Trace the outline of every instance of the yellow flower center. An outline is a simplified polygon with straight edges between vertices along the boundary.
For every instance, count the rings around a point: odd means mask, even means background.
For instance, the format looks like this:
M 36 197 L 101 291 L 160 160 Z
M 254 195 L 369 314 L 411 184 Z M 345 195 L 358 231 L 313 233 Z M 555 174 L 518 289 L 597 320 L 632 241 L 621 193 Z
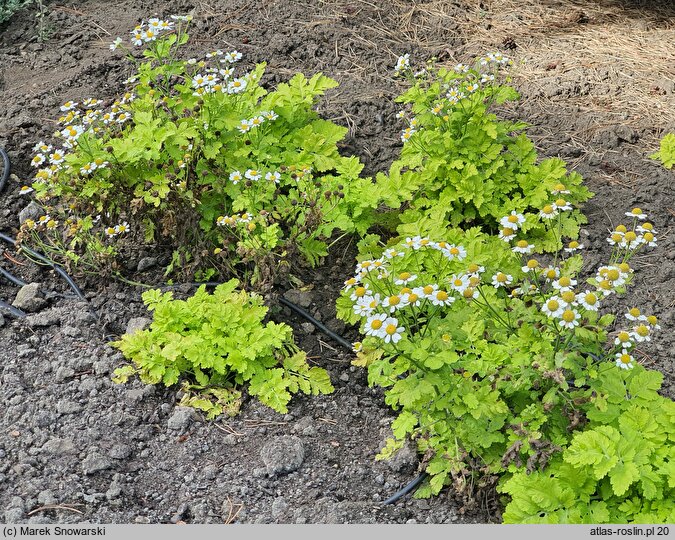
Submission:
M 652 242 L 654 239 L 654 235 L 650 232 L 645 232 L 643 235 L 644 240 L 648 242 Z
M 406 280 L 410 279 L 411 275 L 409 272 L 403 272 L 399 274 L 399 278 L 402 280 Z
M 634 215 L 638 215 L 642 214 L 642 210 L 638 207 L 631 209 L 631 213 Z
M 345 284 L 348 285 L 352 285 L 356 284 L 357 281 L 356 278 L 349 278 L 346 282 Z
M 553 189 L 558 192 L 566 190 L 565 185 L 561 183 L 558 183 L 554 185 Z
M 400 297 L 396 295 L 395 295 L 388 297 L 388 302 L 390 306 L 394 306 L 399 304 L 400 302 Z
M 563 199 L 557 199 L 555 202 L 556 206 L 557 206 L 561 207 L 566 205 L 568 203 Z
M 388 335 L 392 335 L 396 333 L 397 329 L 397 326 L 394 324 L 388 324 L 385 329 L 385 331 Z
M 631 242 L 637 239 L 637 237 L 636 233 L 632 231 L 627 231 L 629 232 L 626 232 L 624 237 L 627 241 Z
M 480 284 L 480 278 L 474 276 L 469 279 L 469 283 L 470 287 L 474 287 L 474 288 Z
M 615 281 L 619 279 L 620 275 L 620 271 L 617 269 L 610 269 L 607 273 L 606 278 L 611 281 Z
M 556 311 L 558 308 L 559 310 L 559 302 L 556 300 L 549 300 L 546 305 L 547 305 L 547 308 L 551 311 Z
M 623 272 L 626 273 L 630 272 L 630 267 L 628 264 L 628 263 L 623 262 L 618 264 L 619 269 Z
M 570 303 L 574 301 L 576 297 L 575 293 L 572 291 L 566 291 L 561 294 L 562 298 L 565 302 Z
M 377 330 L 381 328 L 383 323 L 382 320 L 378 319 L 374 319 L 371 323 L 371 328 Z
M 611 236 L 611 240 L 616 243 L 617 243 L 621 242 L 622 238 L 622 235 L 618 233 L 613 233 Z
M 431 294 L 434 290 L 433 286 L 429 285 L 423 287 L 423 291 L 425 295 Z
M 538 261 L 534 259 L 530 259 L 529 261 L 528 259 L 527 266 L 528 268 L 533 269 L 537 268 L 539 265 Z
M 627 231 L 627 230 L 626 226 L 621 224 L 622 225 L 618 225 L 615 230 L 618 232 L 622 233 L 626 233 Z
M 625 364 L 629 364 L 631 360 L 631 356 L 628 354 L 622 354 L 619 359 L 620 359 L 621 362 Z
M 625 331 L 621 331 L 617 336 L 617 338 L 620 342 L 624 343 L 629 341 L 630 339 L 630 337 L 629 333 Z
M 589 293 L 585 295 L 585 300 L 586 304 L 591 305 L 595 305 L 597 302 L 597 296 L 593 293 Z
M 448 251 L 453 255 L 457 255 L 461 252 L 460 251 L 457 247 L 453 247 Z
M 361 267 L 364 268 L 369 268 L 371 266 L 371 262 L 369 261 L 364 261 L 361 263 Z
M 572 249 L 577 249 L 579 246 L 579 242 L 575 241 L 571 241 L 570 243 L 569 241 L 568 247 Z
M 571 284 L 571 280 L 569 277 L 565 276 L 564 276 L 560 278 L 558 282 L 560 286 L 565 287 L 569 287 Z
M 565 310 L 562 315 L 562 320 L 569 323 L 569 322 L 573 322 L 576 318 L 575 312 L 571 310 Z
M 503 273 L 499 272 L 496 276 L 496 281 L 500 283 L 503 283 L 507 281 L 507 275 Z
M 419 296 L 418 295 L 414 293 L 410 293 L 408 299 L 410 303 L 415 303 L 419 298 Z
M 472 298 L 474 294 L 474 289 L 472 288 L 466 288 L 463 293 L 463 297 L 469 299 L 467 298 Z
M 513 228 L 506 227 L 502 229 L 502 235 L 505 236 L 509 236 L 513 235 L 515 231 Z
M 556 277 L 556 273 L 555 269 L 548 269 L 546 273 L 546 277 L 549 279 L 553 279 Z
M 355 293 L 354 293 L 356 297 L 362 297 L 366 294 L 366 290 L 367 291 L 365 287 L 360 286 L 355 289 Z
M 520 248 L 527 248 L 529 244 L 528 243 L 526 240 L 520 240 L 517 242 L 517 246 Z
M 631 308 L 628 312 L 631 316 L 635 317 L 639 317 L 641 312 L 640 311 L 638 308 Z
M 518 216 L 512 214 L 508 216 L 508 222 L 510 223 L 514 223 L 514 224 L 518 222 Z
M 413 291 L 410 288 L 406 287 L 405 287 L 401 289 L 400 294 L 402 295 L 411 293 Z
M 554 209 L 552 205 L 545 205 L 542 210 L 544 214 L 550 214 L 554 212 Z
M 469 265 L 468 270 L 469 273 L 474 273 L 478 271 L 480 267 L 477 264 L 473 263 Z
M 657 316 L 651 315 L 647 317 L 647 321 L 652 325 L 656 325 L 658 322 Z
M 438 291 L 436 294 L 436 296 L 437 300 L 444 301 L 448 300 L 449 296 L 448 295 L 445 291 Z
M 643 229 L 651 231 L 652 229 L 653 231 L 653 225 L 649 222 L 645 222 L 642 226 Z
M 606 279 L 599 282 L 598 285 L 599 288 L 605 290 L 610 290 L 612 287 L 611 283 L 607 280 Z
M 644 337 L 648 336 L 650 332 L 648 327 L 645 325 L 639 325 L 635 330 L 637 334 L 643 337 Z

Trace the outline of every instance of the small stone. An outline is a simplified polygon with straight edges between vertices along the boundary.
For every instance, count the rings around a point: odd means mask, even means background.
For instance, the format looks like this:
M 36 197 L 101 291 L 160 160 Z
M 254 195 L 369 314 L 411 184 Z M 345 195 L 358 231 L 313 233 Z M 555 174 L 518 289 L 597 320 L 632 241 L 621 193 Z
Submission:
M 119 497 L 122 493 L 122 487 L 115 479 L 110 485 L 105 495 L 107 500 L 113 500 Z
M 26 312 L 34 312 L 40 309 L 46 305 L 46 301 L 42 297 L 40 292 L 38 283 L 30 283 L 23 286 L 18 292 L 12 305 Z
M 0 312 L 0 328 L 4 327 L 5 323 L 5 320 L 2 314 Z
M 102 455 L 97 452 L 93 452 L 85 458 L 82 462 L 82 466 L 83 472 L 87 475 L 91 475 L 101 471 L 109 469 L 113 467 L 113 463 L 107 457 Z
M 271 508 L 271 514 L 274 519 L 278 518 L 285 513 L 288 507 L 288 503 L 286 501 L 283 497 L 277 497 L 273 502 Z
M 132 454 L 132 449 L 128 444 L 118 443 L 113 446 L 108 452 L 108 456 L 113 459 L 120 460 L 129 458 Z
M 42 214 L 42 209 L 38 204 L 33 201 L 31 201 L 28 205 L 19 212 L 19 223 L 22 224 L 28 219 L 37 220 Z
M 137 269 L 138 272 L 143 272 L 155 266 L 156 266 L 158 259 L 155 257 L 144 257 L 138 262 Z
M 192 421 L 193 409 L 189 407 L 176 407 L 173 414 L 169 419 L 167 423 L 168 429 L 179 431 L 183 431 L 188 428 Z
M 54 495 L 50 490 L 43 490 L 38 494 L 37 499 L 39 504 L 44 505 L 52 505 L 57 503 L 57 500 Z
M 72 368 L 65 366 L 60 366 L 57 370 L 55 374 L 55 378 L 57 382 L 61 382 L 69 378 L 74 376 L 75 372 Z
M 135 332 L 143 330 L 149 326 L 152 321 L 145 317 L 139 317 L 135 318 L 131 318 L 127 324 L 126 330 L 126 334 L 130 335 L 135 333 Z
M 405 445 L 388 460 L 385 462 L 393 472 L 402 472 L 405 470 L 413 470 L 417 468 L 419 461 L 417 451 L 413 443 L 407 441 Z
M 261 449 L 261 456 L 266 468 L 267 474 L 271 476 L 284 474 L 292 472 L 298 469 L 304 461 L 305 455 L 304 444 L 300 438 L 293 436 L 280 436 L 270 439 Z
M 68 439 L 57 438 L 53 438 L 48 441 L 42 446 L 41 450 L 46 453 L 54 455 L 76 454 L 77 450 L 72 440 Z
M 59 308 L 53 308 L 36 314 L 30 315 L 25 319 L 28 326 L 32 328 L 39 327 L 46 327 L 60 324 L 64 312 Z
M 293 289 L 284 293 L 284 298 L 290 302 L 304 308 L 308 308 L 312 302 L 312 294 L 310 291 L 306 291 Z
M 301 327 L 304 332 L 308 334 L 312 334 L 315 330 L 315 329 L 314 325 L 309 322 L 303 322 L 302 324 L 301 322 Z
M 349 382 L 350 378 L 349 379 L 349 374 L 345 372 L 344 372 L 340 374 L 339 379 L 340 380 L 344 382 Z
M 72 337 L 76 337 L 80 335 L 81 333 L 79 329 L 75 327 L 67 325 L 63 327 L 62 326 L 61 332 L 66 335 Z
M 82 410 L 82 406 L 76 402 L 65 400 L 61 400 L 57 402 L 56 410 L 61 414 L 74 414 Z
M 19 508 L 10 508 L 5 511 L 4 516 L 4 522 L 8 524 L 20 522 L 24 516 L 24 511 Z

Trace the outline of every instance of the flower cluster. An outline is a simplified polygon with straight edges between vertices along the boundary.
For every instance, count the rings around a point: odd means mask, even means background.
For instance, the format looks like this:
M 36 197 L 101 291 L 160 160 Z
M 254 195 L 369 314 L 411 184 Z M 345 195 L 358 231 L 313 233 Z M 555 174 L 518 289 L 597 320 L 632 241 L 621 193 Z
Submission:
M 625 215 L 633 218 L 633 222 L 630 228 L 625 225 L 620 224 L 612 231 L 607 239 L 608 243 L 617 249 L 618 253 L 624 256 L 636 251 L 644 246 L 653 247 L 657 247 L 657 233 L 652 223 L 646 221 L 647 217 L 640 208 L 633 208 L 630 212 L 626 212 Z
M 109 226 L 104 229 L 105 234 L 110 238 L 114 238 L 115 237 L 129 232 L 130 228 L 129 224 L 125 221 L 114 226 Z
M 462 100 L 486 86 L 490 87 L 495 84 L 496 79 L 494 71 L 503 66 L 511 65 L 512 61 L 505 57 L 500 53 L 491 53 L 486 56 L 478 59 L 473 69 L 463 64 L 458 64 L 451 74 L 451 81 L 443 84 L 441 93 L 429 110 L 434 115 L 442 118 L 447 121 L 452 108 Z M 410 140 L 412 136 L 420 127 L 416 119 L 412 118 L 406 128 L 402 130 L 400 137 L 404 143 Z M 409 53 L 398 58 L 394 71 L 396 76 L 410 69 Z M 427 75 L 427 70 L 422 70 L 414 74 L 416 78 Z M 397 118 L 405 119 L 405 110 L 397 113 Z

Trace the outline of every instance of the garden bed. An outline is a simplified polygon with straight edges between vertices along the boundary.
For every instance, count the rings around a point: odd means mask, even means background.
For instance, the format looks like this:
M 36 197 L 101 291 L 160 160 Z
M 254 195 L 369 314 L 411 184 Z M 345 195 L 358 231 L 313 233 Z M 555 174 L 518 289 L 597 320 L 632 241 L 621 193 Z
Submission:
M 674 11 L 665 4 L 635 7 L 635 3 L 570 1 L 561 8 L 471 2 L 277 2 L 150 3 L 54 2 L 46 4 L 43 41 L 36 38 L 35 10 L 20 12 L 0 29 L 0 144 L 9 151 L 17 178 L 10 179 L 0 202 L 0 231 L 14 235 L 27 198 L 17 192 L 30 179 L 32 146 L 55 131 L 53 120 L 61 103 L 93 96 L 106 99 L 119 94 L 130 67 L 107 44 L 148 16 L 195 11 L 190 52 L 196 55 L 218 47 L 243 51 L 246 65 L 267 61 L 266 85 L 285 81 L 298 70 L 308 75 L 321 71 L 341 83 L 320 102 L 319 114 L 350 129 L 341 153 L 358 155 L 368 175 L 387 169 L 401 148 L 394 98 L 402 88 L 391 70 L 398 56 L 408 51 L 419 64 L 432 55 L 447 63 L 466 62 L 475 54 L 503 48 L 515 61 L 513 83 L 523 98 L 499 112 L 504 116 L 525 121 L 542 157 L 562 156 L 597 195 L 582 207 L 590 222 L 582 232 L 588 265 L 598 266 L 607 256 L 606 232 L 622 220 L 624 212 L 637 205 L 647 211 L 660 232 L 659 247 L 634 260 L 639 277 L 620 305 L 643 307 L 659 317 L 663 331 L 636 353 L 641 364 L 664 373 L 663 395 L 674 398 L 675 261 L 673 175 L 647 156 L 656 150 L 662 132 L 675 130 L 675 82 L 667 68 L 675 63 L 675 52 L 664 47 L 675 40 Z M 89 274 L 77 278 L 100 319 L 73 298 L 49 297 L 36 313 L 18 322 L 6 316 L 0 332 L 0 411 L 0 506 L 7 522 L 221 523 L 225 522 L 330 523 L 481 523 L 501 521 L 498 497 L 489 484 L 469 494 L 448 489 L 427 500 L 402 499 L 392 506 L 381 503 L 419 474 L 419 459 L 409 447 L 391 463 L 374 460 L 388 435 L 394 413 L 385 405 L 381 389 L 368 388 L 365 370 L 350 365 L 353 356 L 285 308 L 272 308 L 273 319 L 290 323 L 311 364 L 327 369 L 336 391 L 328 396 L 294 397 L 285 416 L 248 399 L 237 418 L 209 422 L 176 406 L 176 392 L 140 384 L 116 385 L 109 378 L 124 358 L 106 342 L 124 332 L 129 319 L 146 316 L 139 287 Z M 336 319 L 335 302 L 343 282 L 354 272 L 355 241 L 342 240 L 318 269 L 295 268 L 296 289 L 274 291 L 301 305 L 334 331 L 356 340 L 356 332 Z M 163 252 L 136 245 L 126 253 L 125 272 L 131 280 L 159 283 Z M 28 281 L 39 281 L 44 289 L 67 291 L 57 276 L 6 249 L 1 265 Z M 1 281 L 0 299 L 12 301 L 18 289 Z

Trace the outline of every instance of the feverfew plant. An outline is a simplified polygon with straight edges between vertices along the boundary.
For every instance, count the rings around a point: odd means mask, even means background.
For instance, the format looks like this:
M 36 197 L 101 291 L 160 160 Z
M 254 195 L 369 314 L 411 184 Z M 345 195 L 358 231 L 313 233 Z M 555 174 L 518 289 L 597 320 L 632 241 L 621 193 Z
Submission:
M 392 164 L 388 175 L 378 174 L 377 179 L 386 203 L 394 209 L 409 201 L 400 217 L 402 224 L 398 229 L 400 235 L 426 234 L 447 222 L 454 226 L 479 226 L 486 232 L 493 233 L 508 227 L 499 221 L 506 214 L 521 214 L 526 221 L 519 223 L 520 227 L 536 245 L 537 252 L 554 251 L 562 247 L 551 231 L 545 231 L 537 215 L 545 208 L 553 216 L 562 208 L 571 210 L 560 217 L 559 225 L 564 236 L 577 239 L 579 226 L 586 220 L 576 207 L 591 196 L 577 173 L 568 173 L 562 160 L 553 158 L 538 162 L 534 146 L 524 133 L 525 123 L 500 120 L 491 110 L 496 106 L 518 98 L 517 91 L 503 83 L 502 70 L 512 62 L 498 52 L 476 60 L 473 66 L 460 64 L 451 69 L 435 66 L 432 62 L 423 70 L 413 74 L 407 55 L 397 62 L 396 73 L 407 78 L 411 87 L 396 99 L 406 105 L 397 116 L 405 124 L 400 136 L 404 144 L 399 158 Z M 551 199 L 551 191 L 557 186 L 564 195 Z
M 178 60 L 178 49 L 187 42 L 190 17 L 174 17 L 169 20 L 149 19 L 131 32 L 131 49 L 124 39 L 116 38 L 110 49 L 124 50 L 137 67 L 137 73 L 127 81 L 127 92 L 113 103 L 93 99 L 64 103 L 54 143 L 37 145 L 32 164 L 38 170 L 32 187 L 23 187 L 23 194 L 33 188 L 36 198 L 53 207 L 47 211 L 67 228 L 55 227 L 51 237 L 66 237 L 69 250 L 86 250 L 92 246 L 80 233 L 96 234 L 102 244 L 115 246 L 121 234 L 142 235 L 147 242 L 167 242 L 176 249 L 170 269 L 214 268 L 225 271 L 249 269 L 255 279 L 268 282 L 297 252 L 314 265 L 327 251 L 327 241 L 334 232 L 364 232 L 371 222 L 378 192 L 370 180 L 358 178 L 363 166 L 357 158 L 343 158 L 336 146 L 348 130 L 318 117 L 312 108 L 319 96 L 338 83 L 318 73 L 309 79 L 300 74 L 270 92 L 261 86 L 264 63 L 246 71 L 237 66 L 243 55 L 236 51 L 215 50 L 198 59 Z M 132 47 L 140 47 L 145 60 L 138 62 Z
M 604 301 L 611 295 L 624 292 L 634 275 L 628 261 L 655 241 L 654 230 L 640 209 L 633 209 L 630 227 L 622 226 L 610 260 L 582 283 L 580 272 L 584 263 L 578 245 L 567 248 L 551 265 L 532 257 L 528 246 L 484 234 L 479 228 L 447 230 L 443 241 L 416 235 L 383 248 L 370 237 L 361 243 L 360 261 L 354 276 L 347 281 L 338 303 L 338 315 L 348 322 L 359 323 L 363 339 L 354 346 L 358 356 L 354 363 L 368 368 L 369 382 L 386 388 L 385 401 L 400 413 L 392 425 L 394 437 L 380 454 L 388 458 L 403 445 L 406 436 L 416 441 L 431 479 L 416 494 L 429 497 L 453 481 L 456 488 L 466 487 L 474 475 L 502 475 L 544 468 L 550 459 L 571 444 L 574 431 L 584 424 L 592 407 L 606 408 L 604 381 L 628 376 L 637 365 L 636 349 L 660 328 L 657 319 L 634 308 L 626 313 L 626 323 L 611 331 L 614 314 L 601 314 Z M 524 223 L 516 211 L 497 219 L 515 225 Z M 553 227 L 542 216 L 545 234 Z
M 242 399 L 242 389 L 246 384 L 247 392 L 278 412 L 285 413 L 292 394 L 300 392 L 313 395 L 330 393 L 333 389 L 326 371 L 318 367 L 309 367 L 305 354 L 294 345 L 291 328 L 283 323 L 263 322 L 268 310 L 263 304 L 260 296 L 237 290 L 238 281 L 233 279 L 215 288 L 213 294 L 209 294 L 202 285 L 192 297 L 184 301 L 173 299 L 172 293 L 155 290 L 145 291 L 143 299 L 149 309 L 154 312 L 154 319 L 149 329 L 125 335 L 112 345 L 121 350 L 132 364 L 116 369 L 113 381 L 124 384 L 131 375 L 138 375 L 144 383 L 172 386 L 181 382 L 184 395 L 181 404 L 203 410 L 209 419 L 224 414 L 234 415 L 238 412 Z
M 659 151 L 649 156 L 654 159 L 658 159 L 667 169 L 671 169 L 675 164 L 675 133 L 669 133 L 664 136 L 660 143 L 660 147 Z

